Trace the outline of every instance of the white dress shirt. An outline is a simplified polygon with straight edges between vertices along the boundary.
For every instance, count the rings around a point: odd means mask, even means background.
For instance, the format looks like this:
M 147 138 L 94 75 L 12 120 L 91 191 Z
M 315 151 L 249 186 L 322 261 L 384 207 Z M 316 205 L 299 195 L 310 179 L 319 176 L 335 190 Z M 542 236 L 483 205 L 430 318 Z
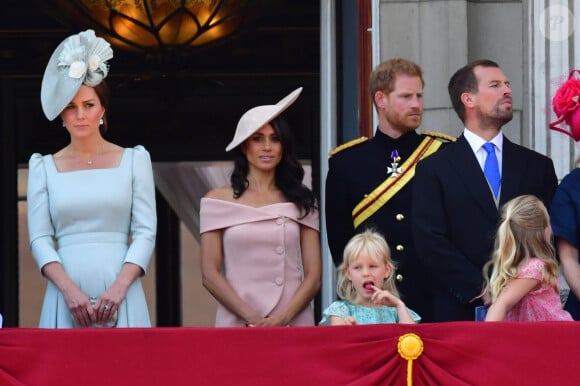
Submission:
M 487 158 L 487 151 L 483 147 L 484 144 L 488 142 L 474 133 L 469 130 L 470 129 L 465 128 L 463 133 L 465 138 L 469 144 L 477 159 L 482 171 L 483 171 L 486 158 Z M 500 177 L 502 174 L 502 160 L 503 140 L 503 136 L 501 130 L 496 136 L 489 141 L 494 144 L 495 152 L 498 162 Z

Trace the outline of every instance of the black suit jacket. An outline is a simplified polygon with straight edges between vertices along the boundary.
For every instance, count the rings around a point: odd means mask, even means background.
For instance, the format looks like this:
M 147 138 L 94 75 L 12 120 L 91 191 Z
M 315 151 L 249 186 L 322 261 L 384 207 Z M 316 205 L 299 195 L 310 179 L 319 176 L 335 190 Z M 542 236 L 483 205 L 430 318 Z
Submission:
M 413 197 L 413 231 L 418 258 L 432 275 L 434 298 L 434 321 L 474 320 L 474 307 L 481 304 L 481 300 L 471 301 L 480 293 L 483 282 L 482 267 L 490 259 L 493 249 L 494 239 L 499 220 L 499 211 L 482 170 L 468 142 L 463 135 L 456 142 L 417 164 Z M 557 179 L 552 160 L 545 156 L 511 142 L 504 136 L 502 155 L 502 175 L 499 206 L 519 195 L 528 194 L 536 195 L 548 207 L 557 186 Z

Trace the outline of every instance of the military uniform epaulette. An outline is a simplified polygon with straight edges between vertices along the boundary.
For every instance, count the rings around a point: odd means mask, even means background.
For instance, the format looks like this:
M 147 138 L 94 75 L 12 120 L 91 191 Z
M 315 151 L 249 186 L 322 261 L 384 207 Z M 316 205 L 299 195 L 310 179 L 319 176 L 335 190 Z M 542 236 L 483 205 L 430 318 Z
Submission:
M 436 132 L 427 131 L 423 131 L 422 134 L 428 136 L 446 140 L 450 142 L 455 142 L 456 140 L 456 138 L 450 135 L 442 133 Z
M 365 136 L 362 137 L 354 139 L 336 147 L 329 152 L 329 156 L 332 156 L 336 154 L 341 151 L 367 141 L 369 138 Z

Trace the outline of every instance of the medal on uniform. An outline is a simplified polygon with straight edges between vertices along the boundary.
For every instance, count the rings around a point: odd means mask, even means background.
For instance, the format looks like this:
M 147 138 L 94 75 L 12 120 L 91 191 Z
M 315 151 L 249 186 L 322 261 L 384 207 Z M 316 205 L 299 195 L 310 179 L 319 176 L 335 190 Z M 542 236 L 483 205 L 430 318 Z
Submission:
M 398 152 L 396 149 L 392 151 L 391 156 L 392 161 L 390 164 L 391 166 L 387 168 L 387 173 L 393 178 L 398 176 L 402 171 L 402 167 L 398 166 L 401 159 L 399 156 Z

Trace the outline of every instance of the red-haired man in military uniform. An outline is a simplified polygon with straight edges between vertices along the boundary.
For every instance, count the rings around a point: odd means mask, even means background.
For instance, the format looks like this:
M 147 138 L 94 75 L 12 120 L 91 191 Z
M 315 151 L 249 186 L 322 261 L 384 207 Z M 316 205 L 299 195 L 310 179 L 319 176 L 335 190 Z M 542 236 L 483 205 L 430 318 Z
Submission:
M 416 162 L 435 152 L 446 142 L 455 139 L 442 134 L 425 132 L 421 134 L 415 132 L 422 122 L 423 108 L 423 92 L 424 82 L 421 68 L 413 62 L 400 58 L 386 61 L 379 65 L 370 75 L 369 90 L 378 114 L 379 125 L 372 139 L 360 138 L 340 146 L 330 153 L 329 170 L 326 181 L 326 223 L 329 246 L 336 266 L 341 263 L 344 246 L 353 235 L 369 228 L 377 230 L 386 238 L 397 266 L 395 274 L 396 284 L 406 305 L 418 313 L 424 322 L 431 322 L 431 303 L 429 293 L 428 274 L 416 258 L 411 229 L 411 192 Z

